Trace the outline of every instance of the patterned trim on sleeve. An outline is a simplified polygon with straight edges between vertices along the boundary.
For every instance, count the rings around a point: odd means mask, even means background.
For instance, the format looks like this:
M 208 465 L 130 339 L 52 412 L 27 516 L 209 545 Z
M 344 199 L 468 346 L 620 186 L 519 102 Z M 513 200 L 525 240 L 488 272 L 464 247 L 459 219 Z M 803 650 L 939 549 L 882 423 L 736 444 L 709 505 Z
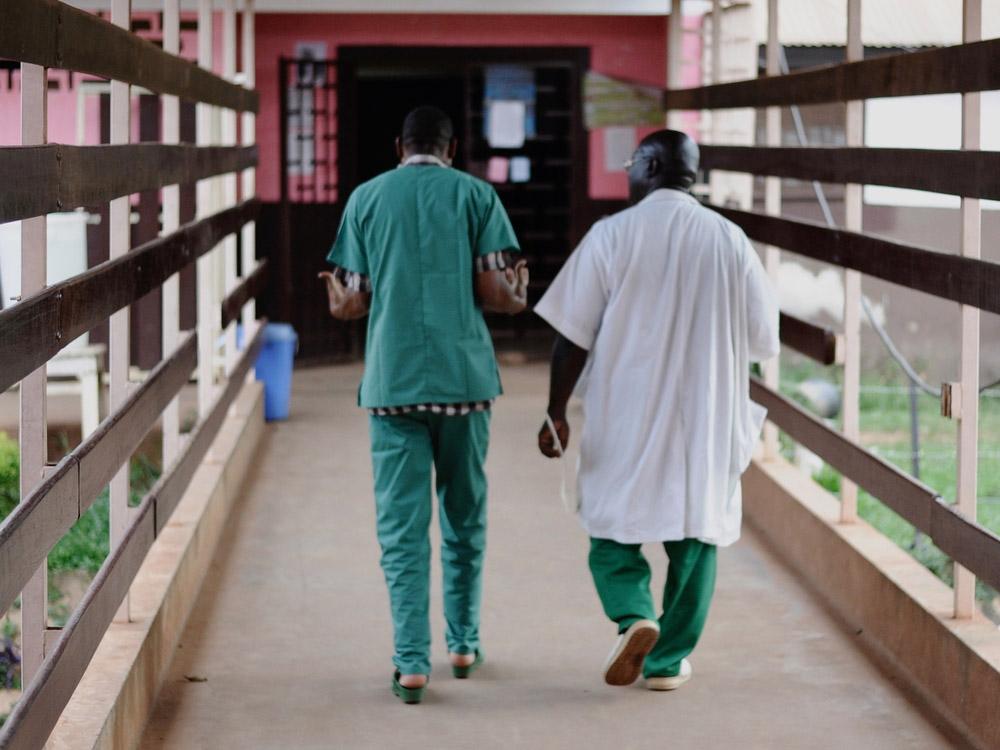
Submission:
M 515 264 L 512 254 L 506 251 L 498 251 L 475 257 L 474 268 L 476 273 L 495 270 L 503 270 L 508 268 L 512 268 Z
M 350 271 L 340 266 L 334 265 L 333 276 L 348 288 L 354 291 L 367 293 L 372 291 L 371 280 L 366 276 L 359 273 Z
M 367 409 L 370 415 L 377 416 L 390 416 L 403 415 L 416 412 L 428 412 L 434 414 L 442 414 L 448 416 L 465 416 L 471 413 L 487 411 L 491 408 L 494 399 L 484 401 L 447 404 L 423 404 L 388 407 L 379 407 Z

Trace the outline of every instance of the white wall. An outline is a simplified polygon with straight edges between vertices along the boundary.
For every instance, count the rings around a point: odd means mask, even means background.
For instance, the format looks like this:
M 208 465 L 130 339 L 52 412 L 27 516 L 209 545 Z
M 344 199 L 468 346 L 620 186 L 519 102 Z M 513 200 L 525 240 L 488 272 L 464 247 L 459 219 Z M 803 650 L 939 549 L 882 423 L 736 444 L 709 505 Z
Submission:
M 865 112 L 865 145 L 871 147 L 937 149 L 959 149 L 961 145 L 961 95 L 954 94 L 875 99 L 867 101 Z M 879 186 L 866 186 L 864 190 L 865 203 L 876 205 L 959 208 L 959 196 Z M 1000 150 L 1000 90 L 982 93 L 982 150 Z M 984 209 L 1000 210 L 1000 201 L 983 201 Z
M 47 284 L 51 285 L 87 270 L 86 222 L 88 214 L 81 212 L 49 214 L 47 218 L 48 243 L 47 248 Z M 21 291 L 21 222 L 0 223 L 0 290 L 2 294 L 0 309 L 12 306 Z M 85 344 L 88 340 L 86 334 L 71 345 Z

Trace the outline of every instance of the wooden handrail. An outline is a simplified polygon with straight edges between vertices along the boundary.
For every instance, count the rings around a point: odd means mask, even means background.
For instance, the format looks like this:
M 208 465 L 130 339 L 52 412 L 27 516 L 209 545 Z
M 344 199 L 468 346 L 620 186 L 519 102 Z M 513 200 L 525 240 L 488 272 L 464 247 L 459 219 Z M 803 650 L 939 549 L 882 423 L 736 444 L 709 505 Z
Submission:
M 702 169 L 716 169 L 821 182 L 870 184 L 937 192 L 986 199 L 1000 199 L 1000 152 L 921 149 L 814 147 L 769 147 L 701 145 L 701 162 Z
M 0 313 L 0 350 L 5 354 L 0 360 L 0 392 L 6 389 L 43 364 L 71 341 L 105 320 L 114 312 L 125 307 L 161 285 L 166 279 L 218 245 L 223 238 L 237 231 L 256 216 L 260 202 L 254 199 L 183 226 L 174 233 L 153 240 L 116 259 L 104 262 L 75 277 L 51 286 Z
M 5 188 L 0 193 L 0 223 L 105 203 L 117 197 L 174 184 L 185 184 L 216 175 L 239 171 L 257 164 L 257 147 L 199 147 L 187 144 L 177 145 L 144 143 L 125 145 L 73 146 L 56 144 L 20 147 L 0 147 L 0 182 Z
M 670 110 L 716 109 L 816 104 L 875 98 L 983 91 L 1000 89 L 1000 67 L 995 63 L 1000 56 L 1000 38 L 985 41 L 886 56 L 867 60 L 818 67 L 779 76 L 771 76 L 686 89 L 666 90 L 663 97 L 664 108 Z
M 834 364 L 836 356 L 836 335 L 832 330 L 821 327 L 787 314 L 781 312 L 779 322 L 779 333 L 781 343 L 808 357 L 821 364 L 828 365 Z
M 1000 590 L 1000 538 L 980 525 L 963 517 L 953 508 L 944 502 L 934 490 L 853 442 L 785 397 L 769 389 L 759 379 L 751 378 L 750 395 L 753 400 L 768 409 L 768 419 L 841 473 L 929 536 L 940 549 L 989 585 Z
M 196 426 L 180 456 L 149 492 L 149 497 L 155 506 L 155 527 L 157 536 L 167 522 L 198 467 L 207 453 L 227 413 L 228 407 L 234 400 L 243 386 L 247 374 L 253 365 L 262 346 L 267 319 L 260 319 L 257 329 L 245 348 L 224 389 L 215 402 L 206 418 Z
M 797 254 L 858 271 L 906 287 L 991 312 L 1000 314 L 1000 264 L 935 251 L 866 234 L 835 229 L 816 223 L 709 205 L 714 210 L 739 225 L 751 239 L 786 249 Z
M 253 272 L 242 280 L 240 284 L 233 290 L 221 304 L 221 325 L 223 329 L 227 328 L 232 322 L 238 318 L 243 307 L 250 299 L 258 297 L 265 287 L 269 270 L 267 259 L 261 259 Z
M 179 458 L 142 501 L 122 542 L 107 558 L 65 627 L 53 651 L 47 655 L 39 673 L 26 689 L 0 732 L 0 746 L 7 750 L 32 750 L 43 745 L 77 686 L 150 548 L 208 450 L 258 353 L 262 343 L 265 320 L 260 325 L 232 371 L 226 387 L 214 402 L 208 415 L 199 425 Z
M 158 419 L 163 410 L 188 380 L 197 363 L 197 336 L 193 332 L 187 335 L 170 357 L 160 362 L 141 385 L 132 392 L 122 407 L 107 417 L 93 433 L 62 460 L 51 476 L 15 507 L 0 525 L 0 613 L 9 607 L 49 551 L 92 504 L 102 489 L 128 460 Z
M 258 96 L 256 92 L 230 82 L 189 61 L 166 52 L 156 45 L 112 24 L 98 16 L 54 0 L 3 0 L 3 22 L 0 26 L 0 57 L 47 67 L 85 73 L 142 87 L 156 93 L 174 95 L 186 100 L 214 105 L 240 111 L 258 111 Z

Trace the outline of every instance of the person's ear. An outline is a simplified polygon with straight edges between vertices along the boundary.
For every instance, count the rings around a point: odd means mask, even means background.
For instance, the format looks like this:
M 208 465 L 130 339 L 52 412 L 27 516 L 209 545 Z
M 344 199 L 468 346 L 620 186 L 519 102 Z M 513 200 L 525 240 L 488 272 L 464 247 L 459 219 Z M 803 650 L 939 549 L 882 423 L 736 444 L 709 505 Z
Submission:
M 660 163 L 658 159 L 652 156 L 651 158 L 647 159 L 646 164 L 645 175 L 646 179 L 651 179 L 657 176 L 660 171 Z
M 403 149 L 401 139 L 400 137 L 395 137 L 395 150 L 398 158 L 401 162 L 403 158 Z
M 453 161 L 457 153 L 458 142 L 457 138 L 453 137 L 450 141 L 447 148 L 447 156 L 449 161 Z

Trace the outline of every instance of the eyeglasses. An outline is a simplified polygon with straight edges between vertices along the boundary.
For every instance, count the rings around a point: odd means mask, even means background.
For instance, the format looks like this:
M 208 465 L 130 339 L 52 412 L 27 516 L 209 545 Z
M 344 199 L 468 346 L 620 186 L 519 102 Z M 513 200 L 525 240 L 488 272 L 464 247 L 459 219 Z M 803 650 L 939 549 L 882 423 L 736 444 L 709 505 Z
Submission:
M 644 155 L 632 155 L 634 156 L 624 162 L 623 167 L 624 171 L 628 171 L 637 163 L 646 160 L 648 157 Z

